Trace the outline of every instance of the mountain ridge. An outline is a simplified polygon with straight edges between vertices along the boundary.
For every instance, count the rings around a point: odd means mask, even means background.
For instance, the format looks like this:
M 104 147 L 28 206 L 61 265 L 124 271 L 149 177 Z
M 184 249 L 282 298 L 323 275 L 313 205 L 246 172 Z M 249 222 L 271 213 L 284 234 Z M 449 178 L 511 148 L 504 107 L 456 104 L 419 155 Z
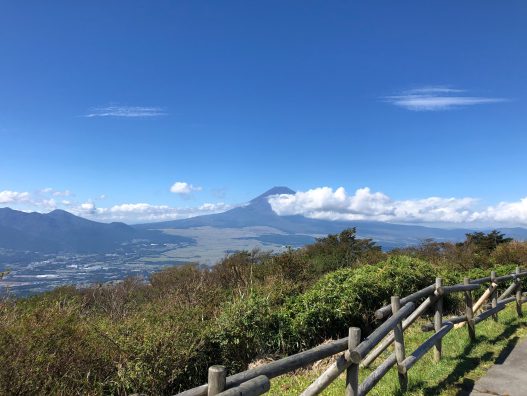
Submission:
M 113 251 L 123 244 L 131 243 L 135 240 L 143 239 L 154 242 L 167 241 L 182 241 L 184 237 L 169 236 L 158 231 L 140 230 L 121 222 L 102 223 L 80 217 L 59 208 L 49 213 L 27 212 L 18 211 L 10 208 L 0 208 L 0 248 L 35 251 L 50 253 L 66 252 L 79 253 L 100 253 Z

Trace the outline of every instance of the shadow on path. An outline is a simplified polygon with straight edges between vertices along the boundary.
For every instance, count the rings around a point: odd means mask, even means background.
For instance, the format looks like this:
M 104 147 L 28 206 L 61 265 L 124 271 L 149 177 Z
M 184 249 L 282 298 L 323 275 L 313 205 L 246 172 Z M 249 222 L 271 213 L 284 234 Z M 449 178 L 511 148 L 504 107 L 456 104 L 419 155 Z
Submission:
M 500 334 L 491 339 L 484 335 L 477 335 L 476 341 L 467 345 L 460 354 L 455 357 L 449 359 L 461 359 L 447 377 L 434 386 L 428 387 L 422 382 L 414 383 L 410 389 L 419 388 L 423 389 L 423 394 L 430 395 L 439 395 L 447 387 L 457 383 L 463 378 L 463 383 L 458 385 L 459 389 L 456 395 L 460 396 L 464 396 L 469 394 L 473 388 L 475 383 L 473 379 L 464 378 L 467 374 L 474 370 L 484 362 L 489 362 L 493 361 L 496 364 L 502 364 L 516 345 L 519 339 L 517 336 L 510 339 L 505 347 L 496 358 L 496 353 L 490 351 L 484 354 L 480 357 L 471 357 L 469 356 L 475 347 L 484 342 L 493 342 L 502 341 L 508 339 L 523 325 L 519 323 L 511 324 L 515 320 L 511 320 L 502 323 L 508 327 Z

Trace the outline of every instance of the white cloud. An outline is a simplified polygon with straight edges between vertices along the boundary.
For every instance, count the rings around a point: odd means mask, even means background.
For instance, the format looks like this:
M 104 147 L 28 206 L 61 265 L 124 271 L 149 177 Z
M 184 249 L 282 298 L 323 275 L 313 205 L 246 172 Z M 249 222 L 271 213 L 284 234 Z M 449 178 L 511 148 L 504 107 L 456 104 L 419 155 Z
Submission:
M 94 203 L 92 202 L 86 202 L 81 204 L 80 204 L 77 210 L 86 215 L 91 215 L 96 213 L 96 208 Z
M 40 207 L 42 207 L 46 209 L 47 210 L 53 210 L 57 208 L 57 204 L 55 200 L 52 198 L 48 199 L 46 199 L 38 201 L 35 201 L 34 204 Z
M 206 203 L 198 207 L 192 208 L 178 208 L 165 205 L 154 205 L 146 203 L 130 203 L 120 204 L 109 207 L 98 207 L 90 201 L 72 209 L 72 212 L 78 215 L 87 217 L 94 220 L 101 221 L 122 221 L 130 223 L 151 222 L 163 221 L 180 219 L 192 217 L 200 215 L 222 212 L 233 207 L 223 203 Z
M 201 187 L 197 186 L 193 186 L 193 185 L 186 182 L 182 182 L 178 181 L 173 184 L 170 189 L 171 192 L 174 193 L 181 195 L 188 195 L 192 193 L 193 192 L 201 191 L 202 189 Z
M 53 192 L 53 196 L 58 197 L 67 197 L 72 195 L 71 191 L 67 190 L 63 190 L 65 191 L 55 191 Z
M 470 197 L 452 198 L 433 197 L 411 200 L 394 200 L 382 192 L 373 192 L 367 187 L 356 190 L 354 194 L 347 194 L 344 188 L 340 187 L 335 190 L 328 187 L 321 187 L 294 194 L 283 194 L 270 197 L 269 202 L 276 213 L 280 215 L 302 215 L 312 218 L 332 220 L 359 220 L 382 221 L 398 223 L 458 224 L 515 225 L 527 225 L 527 197 L 517 202 L 502 202 L 497 205 L 480 210 L 475 207 L 479 200 Z
M 105 106 L 107 107 L 94 108 L 87 114 L 84 116 L 89 118 L 96 117 L 104 117 L 139 118 L 156 117 L 168 115 L 167 114 L 164 109 L 159 107 L 131 106 Z
M 220 203 L 205 203 L 199 206 L 198 209 L 199 211 L 210 212 L 223 212 L 233 207 L 222 202 Z
M 49 187 L 47 187 L 37 191 L 40 194 L 47 195 L 51 195 L 55 197 L 68 197 L 74 195 L 71 191 L 67 190 L 62 191 Z
M 475 220 L 486 222 L 492 221 L 506 224 L 517 225 L 527 225 L 527 197 L 525 197 L 516 202 L 501 202 L 495 206 L 491 206 L 480 212 L 474 213 Z
M 25 203 L 30 201 L 30 194 L 27 192 L 19 192 L 7 190 L 3 190 L 5 191 L 0 191 L 0 204 L 12 204 Z
M 207 214 L 219 213 L 230 209 L 234 206 L 220 202 L 216 203 L 205 203 L 195 207 L 174 207 L 167 205 L 155 205 L 147 203 L 124 203 L 106 207 L 98 207 L 97 200 L 77 201 L 73 199 L 64 199 L 70 195 L 74 195 L 67 190 L 55 195 L 57 191 L 52 188 L 38 190 L 33 194 L 6 190 L 0 192 L 0 204 L 8 205 L 19 210 L 26 211 L 48 212 L 58 208 L 64 208 L 76 215 L 98 221 L 106 222 L 115 221 L 121 221 L 129 223 L 154 222 L 187 218 Z M 176 191 L 186 196 L 194 191 L 200 191 L 201 187 L 196 187 L 184 182 L 184 186 L 176 186 Z M 99 201 L 105 197 L 98 196 Z
M 4 191 L 0 191 L 0 204 L 8 204 L 14 207 L 18 207 L 21 206 L 27 208 L 40 208 L 44 210 L 51 210 L 55 209 L 59 206 L 53 197 L 67 197 L 73 194 L 69 191 L 56 191 L 52 188 L 48 187 L 37 191 L 33 194 L 26 192 Z M 63 200 L 61 205 L 66 205 L 71 201 Z
M 447 110 L 460 107 L 503 102 L 507 101 L 507 99 L 501 98 L 485 97 L 461 95 L 465 90 L 456 89 L 445 87 L 423 87 L 406 91 L 394 96 L 389 96 L 382 98 L 386 101 L 400 107 L 414 111 L 432 111 Z

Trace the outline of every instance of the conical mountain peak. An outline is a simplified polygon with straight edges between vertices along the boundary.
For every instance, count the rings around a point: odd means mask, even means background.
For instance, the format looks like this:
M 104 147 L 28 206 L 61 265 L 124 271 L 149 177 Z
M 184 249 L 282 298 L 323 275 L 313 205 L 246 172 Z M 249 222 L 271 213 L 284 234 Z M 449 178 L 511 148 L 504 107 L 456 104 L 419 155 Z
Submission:
M 257 197 L 250 201 L 251 203 L 263 200 L 264 198 L 267 202 L 267 197 L 280 194 L 295 194 L 295 191 L 285 186 L 275 186 Z

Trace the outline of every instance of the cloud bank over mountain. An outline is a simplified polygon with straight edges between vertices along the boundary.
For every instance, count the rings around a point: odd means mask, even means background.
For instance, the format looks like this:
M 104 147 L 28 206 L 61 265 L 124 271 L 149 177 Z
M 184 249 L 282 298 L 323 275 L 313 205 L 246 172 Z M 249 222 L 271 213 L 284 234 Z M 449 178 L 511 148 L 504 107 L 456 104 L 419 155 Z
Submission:
M 527 225 L 527 197 L 515 202 L 504 202 L 481 209 L 477 209 L 478 199 L 470 197 L 455 198 L 431 197 L 421 199 L 395 200 L 381 192 L 373 192 L 367 187 L 358 189 L 352 194 L 348 194 L 344 188 L 340 187 L 335 190 L 329 187 L 320 187 L 293 194 L 281 194 L 269 198 L 269 202 L 274 211 L 280 215 L 301 215 L 311 218 L 331 220 L 365 220 L 404 223 L 443 223 L 466 224 L 478 223 L 492 225 L 497 223 L 511 225 Z

